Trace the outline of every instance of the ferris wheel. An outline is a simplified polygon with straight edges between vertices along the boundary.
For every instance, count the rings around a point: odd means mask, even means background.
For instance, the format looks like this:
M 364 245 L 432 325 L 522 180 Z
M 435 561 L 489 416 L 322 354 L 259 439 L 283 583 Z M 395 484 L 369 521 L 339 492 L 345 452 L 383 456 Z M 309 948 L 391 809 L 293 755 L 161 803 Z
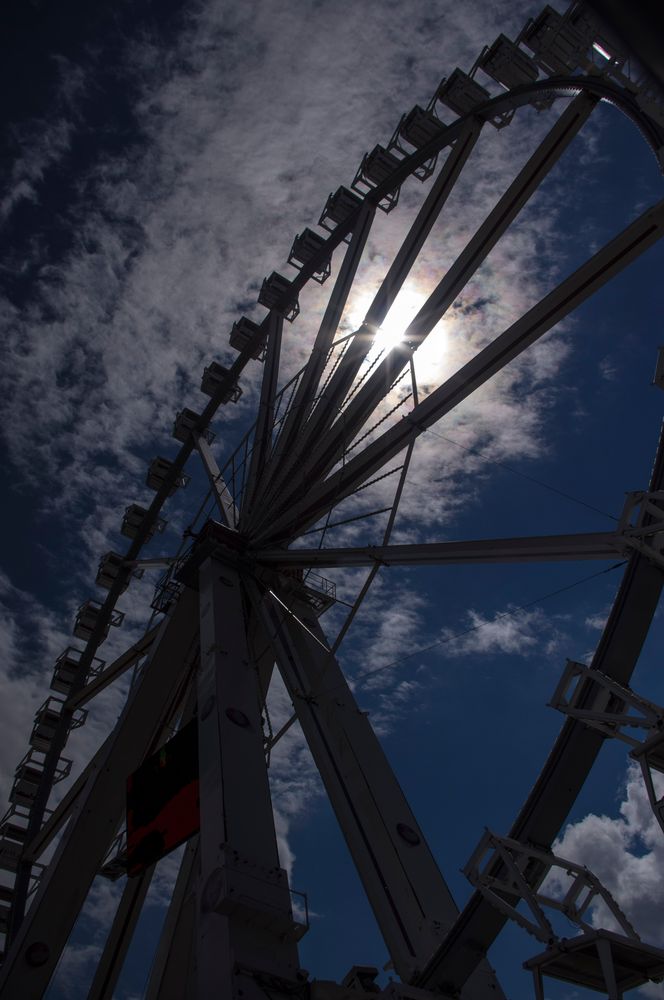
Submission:
M 7 936 L 0 978 L 2 998 L 43 996 L 96 875 L 123 880 L 123 892 L 88 996 L 111 999 L 158 860 L 175 846 L 187 842 L 148 985 L 149 1000 L 189 997 L 350 999 L 363 992 L 413 1000 L 435 996 L 479 1000 L 505 996 L 486 955 L 510 919 L 541 941 L 544 950 L 527 962 L 540 1000 L 546 975 L 621 998 L 623 991 L 664 976 L 664 952 L 641 941 L 617 902 L 592 872 L 552 853 L 552 847 L 607 738 L 623 740 L 640 766 L 650 802 L 664 833 L 664 806 L 652 774 L 664 771 L 663 709 L 628 684 L 656 609 L 663 580 L 664 446 L 661 441 L 647 487 L 629 497 L 620 524 L 611 532 L 394 544 L 392 539 L 417 440 L 644 253 L 664 235 L 664 201 L 646 211 L 425 394 L 413 359 L 541 186 L 602 100 L 627 114 L 664 166 L 664 107 L 658 94 L 577 3 L 561 14 L 548 7 L 513 40 L 503 35 L 482 51 L 469 73 L 454 69 L 428 102 L 403 115 L 389 140 L 365 155 L 349 187 L 341 186 L 328 198 L 317 226 L 297 234 L 288 257 L 296 277 L 273 272 L 263 283 L 258 300 L 268 311 L 260 324 L 241 316 L 229 335 L 238 357 L 230 368 L 211 360 L 202 376 L 203 407 L 178 412 L 172 434 L 181 446 L 173 458 L 157 456 L 148 468 L 149 507 L 130 504 L 121 523 L 128 549 L 103 555 L 96 582 L 108 595 L 81 605 L 73 629 L 83 648 L 67 648 L 56 661 L 50 695 L 38 711 L 0 829 L 0 930 Z M 485 832 L 464 870 L 475 891 L 460 911 L 368 719 L 335 657 L 381 567 L 610 559 L 625 558 L 624 575 L 592 664 L 568 662 L 552 702 L 567 717 L 541 773 L 508 833 Z M 309 927 L 279 862 L 266 758 L 294 721 L 299 722 L 400 981 L 380 989 L 375 968 L 353 966 L 341 984 L 312 979 L 300 966 L 297 944 Z M 506 129 L 523 108 L 554 116 L 556 100 L 570 101 L 407 325 L 391 344 L 380 331 L 466 167 L 493 129 Z M 341 325 L 377 213 L 397 210 L 401 189 L 413 180 L 430 186 L 360 323 L 349 332 Z M 55 807 L 49 808 L 53 786 L 71 772 L 64 747 L 96 695 L 133 668 L 136 674 L 116 727 Z M 98 656 L 99 647 L 124 617 L 115 606 L 136 572 L 150 565 L 162 565 L 147 632 L 108 666 Z M 152 559 L 143 550 L 160 530 L 165 502 L 187 484 L 187 461 L 200 462 L 210 488 L 176 555 Z M 252 360 L 263 364 L 255 423 L 221 466 L 212 447 L 212 421 L 243 394 L 239 376 Z M 296 320 L 306 284 L 332 284 L 308 363 L 284 383 L 284 324 Z M 320 617 L 338 604 L 333 582 L 319 574 L 327 568 L 368 571 L 336 634 L 328 636 Z M 329 530 L 378 514 L 387 515 L 379 545 L 324 545 Z M 293 705 L 293 715 L 277 732 L 265 731 L 266 701 L 275 663 Z M 589 906 L 601 898 L 618 929 L 596 929 L 589 920 Z M 548 914 L 551 907 L 575 922 L 578 934 L 561 941 Z M 558 869 L 567 874 L 565 896 L 554 895 L 545 877 Z M 664 359 L 659 359 L 656 381 L 664 386 Z M 390 499 L 376 512 L 366 498 Z

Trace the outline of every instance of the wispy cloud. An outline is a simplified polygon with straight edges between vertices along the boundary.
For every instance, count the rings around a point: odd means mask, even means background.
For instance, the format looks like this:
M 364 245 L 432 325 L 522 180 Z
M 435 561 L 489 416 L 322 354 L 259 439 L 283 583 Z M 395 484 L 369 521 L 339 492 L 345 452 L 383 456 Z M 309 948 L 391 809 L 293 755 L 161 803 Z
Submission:
M 520 656 L 529 656 L 539 652 L 551 655 L 558 650 L 561 639 L 559 623 L 540 609 L 524 610 L 509 605 L 506 610 L 491 617 L 471 608 L 467 613 L 467 626 L 458 630 L 444 629 L 441 634 L 445 655 L 495 654 L 514 654 Z
M 70 151 L 72 139 L 79 124 L 79 107 L 87 80 L 86 70 L 61 56 L 52 57 L 56 68 L 56 83 L 51 92 L 52 103 L 47 116 L 12 125 L 7 133 L 12 157 L 12 165 L 4 186 L 5 192 L 0 201 L 0 228 L 8 221 L 18 206 L 25 202 L 37 203 L 41 199 L 45 184 L 51 172 Z M 10 255 L 4 266 L 10 271 L 21 266 L 18 261 L 13 261 Z

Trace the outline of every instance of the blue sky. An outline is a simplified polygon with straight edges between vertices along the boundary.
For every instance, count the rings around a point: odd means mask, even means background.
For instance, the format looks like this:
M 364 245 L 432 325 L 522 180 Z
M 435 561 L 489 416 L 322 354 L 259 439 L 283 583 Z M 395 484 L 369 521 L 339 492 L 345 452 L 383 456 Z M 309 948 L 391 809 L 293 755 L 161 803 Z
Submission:
M 282 270 L 294 234 L 316 223 L 329 191 L 351 181 L 364 151 L 389 138 L 402 113 L 428 100 L 441 78 L 458 65 L 466 70 L 500 31 L 514 37 L 538 4 L 385 2 L 201 3 L 70 5 L 64 10 L 12 4 L 13 26 L 4 59 L 9 171 L 0 210 L 6 249 L 1 265 L 2 322 L 8 347 L 0 362 L 4 532 L 0 578 L 0 720 L 0 798 L 6 798 L 14 768 L 25 751 L 32 714 L 46 696 L 53 660 L 68 643 L 74 611 L 94 590 L 99 555 L 121 545 L 117 530 L 126 504 L 146 501 L 145 467 L 154 454 L 175 454 L 171 419 L 183 406 L 202 407 L 198 384 L 204 364 L 233 359 L 227 334 L 238 315 L 263 316 L 255 301 L 264 275 Z M 382 570 L 340 658 L 374 724 L 453 891 L 461 905 L 471 890 L 459 872 L 486 827 L 506 833 L 563 722 L 547 703 L 566 660 L 590 657 L 621 575 L 611 563 Z M 419 439 L 394 536 L 401 541 L 611 530 L 628 491 L 645 487 L 655 451 L 664 398 L 650 383 L 660 340 L 662 249 L 656 246 L 479 394 Z M 421 391 L 426 392 L 661 195 L 658 164 L 631 122 L 603 104 L 457 302 L 416 361 Z M 307 891 L 313 924 L 301 947 L 302 965 L 317 977 L 340 979 L 352 964 L 384 965 L 388 957 L 298 731 L 294 727 L 275 752 L 272 770 L 281 849 L 294 888 Z M 661 945 L 664 843 L 621 746 L 609 745 L 571 815 L 560 849 L 596 868 L 647 939 Z M 436 226 L 391 323 L 405 324 L 553 122 L 561 101 L 547 114 L 525 108 L 504 131 L 486 128 L 440 224 Z M 341 331 L 353 330 L 427 189 L 411 180 L 395 213 L 378 218 Z M 114 900 L 111 886 L 98 884 L 49 996 L 56 1000 L 83 996 Z M 133 954 L 117 991 L 118 1000 L 140 996 L 146 976 L 144 942 L 154 941 L 174 867 L 173 857 L 164 862 Z M 302 315 L 285 332 L 283 380 L 298 370 L 307 356 L 330 284 L 301 294 Z M 490 955 L 509 997 L 529 995 L 530 982 L 519 966 L 540 947 L 520 930 L 508 929 Z M 88 722 L 69 743 L 77 772 L 118 715 L 125 692 L 122 683 L 95 701 Z M 261 368 L 254 363 L 244 371 L 242 401 L 214 424 L 218 456 L 227 456 L 252 420 Z M 102 649 L 107 661 L 140 634 L 155 578 L 133 582 L 125 622 Z M 169 527 L 153 549 L 172 554 L 199 501 L 204 481 L 193 463 L 191 484 L 168 508 Z M 634 680 L 635 690 L 664 703 L 659 658 L 662 623 L 658 616 Z M 328 532 L 327 545 L 375 543 L 385 526 L 381 517 Z M 361 573 L 329 571 L 345 601 L 358 591 Z M 389 480 L 356 501 L 370 510 L 391 503 Z M 277 686 L 271 696 L 273 721 L 286 717 L 288 700 Z M 552 984 L 549 1000 L 571 1000 L 587 993 Z M 344 619 L 341 606 L 322 620 L 331 637 Z M 647 987 L 642 996 L 664 996 L 660 987 Z

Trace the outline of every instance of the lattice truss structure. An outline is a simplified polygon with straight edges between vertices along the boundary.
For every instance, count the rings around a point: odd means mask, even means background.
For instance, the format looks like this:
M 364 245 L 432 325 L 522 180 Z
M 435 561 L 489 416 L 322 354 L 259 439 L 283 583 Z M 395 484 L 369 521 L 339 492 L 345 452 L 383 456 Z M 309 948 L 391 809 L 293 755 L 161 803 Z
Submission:
M 0 826 L 0 927 L 6 938 L 0 993 L 6 999 L 42 997 L 96 875 L 125 876 L 127 859 L 122 839 L 126 778 L 178 728 L 197 718 L 201 831 L 188 842 L 151 973 L 148 998 L 340 998 L 378 992 L 375 969 L 354 967 L 340 984 L 310 980 L 298 961 L 298 941 L 307 928 L 294 915 L 286 873 L 279 864 L 265 757 L 280 734 L 264 737 L 261 715 L 274 664 L 280 672 L 399 977 L 382 995 L 423 1000 L 430 995 L 478 1000 L 505 996 L 485 956 L 508 919 L 514 919 L 546 944 L 546 951 L 530 961 L 539 998 L 546 973 L 620 997 L 624 990 L 664 975 L 664 952 L 643 944 L 595 876 L 550 851 L 606 737 L 625 738 L 642 766 L 653 808 L 664 826 L 651 772 L 664 771 L 663 710 L 627 687 L 664 582 L 664 447 L 660 444 L 647 490 L 631 496 L 622 523 L 611 533 L 394 545 L 389 542 L 416 440 L 656 242 L 664 232 L 664 201 L 644 213 L 424 398 L 419 397 L 412 358 L 552 169 L 602 99 L 626 112 L 663 163 L 664 107 L 578 4 L 562 15 L 548 7 L 512 41 L 503 35 L 483 51 L 469 74 L 457 69 L 443 80 L 426 108 L 417 106 L 402 117 L 390 141 L 365 155 L 351 186 L 331 194 L 318 225 L 296 236 L 288 261 L 299 271 L 292 281 L 275 272 L 264 281 L 258 301 L 268 310 L 261 324 L 241 317 L 230 334 L 238 358 L 229 369 L 213 361 L 205 370 L 201 387 L 208 400 L 201 412 L 184 409 L 174 422 L 178 455 L 152 461 L 146 483 L 156 492 L 150 507 L 128 506 L 121 530 L 131 540 L 126 552 L 104 555 L 96 582 L 108 596 L 81 606 L 73 632 L 84 645 L 66 650 L 56 661 L 51 695 L 37 713 L 28 752 L 17 768 L 9 809 Z M 552 701 L 567 716 L 552 752 L 507 837 L 486 834 L 465 870 L 476 890 L 460 913 L 374 733 L 341 672 L 334 654 L 380 566 L 614 558 L 627 559 L 622 582 L 591 667 L 570 663 Z M 392 350 L 372 354 L 374 339 L 484 130 L 506 127 L 522 106 L 549 113 L 558 96 L 572 100 L 445 274 Z M 144 636 L 108 666 L 96 656 L 111 627 L 122 624 L 116 603 L 138 569 L 152 561 L 142 551 L 162 525 L 162 506 L 187 480 L 185 465 L 192 456 L 203 464 L 216 510 L 167 565 L 155 595 L 153 621 Z M 338 328 L 377 210 L 393 211 L 403 183 L 413 178 L 431 185 L 358 330 L 342 337 Z M 390 473 L 396 486 L 382 545 L 359 548 L 310 548 L 301 537 L 367 485 Z M 70 772 L 64 746 L 95 695 L 136 664 L 140 667 L 116 727 L 56 807 L 48 809 L 53 785 Z M 285 387 L 279 381 L 283 325 L 297 316 L 299 294 L 307 282 L 330 279 L 335 252 L 344 254 L 307 364 Z M 89 997 L 111 999 L 155 866 L 127 879 Z M 221 470 L 210 446 L 210 424 L 220 408 L 239 399 L 239 375 L 253 358 L 264 364 L 255 426 Z M 330 641 L 318 619 L 335 600 L 334 588 L 315 573 L 323 567 L 366 567 L 371 571 L 336 640 Z M 553 905 L 578 924 L 578 937 L 559 941 L 542 907 Z M 601 932 L 587 922 L 588 902 L 601 896 L 613 914 L 614 929 Z M 563 896 L 553 897 L 542 883 L 556 865 L 571 879 Z M 59 835 L 58 846 L 47 866 L 40 859 Z

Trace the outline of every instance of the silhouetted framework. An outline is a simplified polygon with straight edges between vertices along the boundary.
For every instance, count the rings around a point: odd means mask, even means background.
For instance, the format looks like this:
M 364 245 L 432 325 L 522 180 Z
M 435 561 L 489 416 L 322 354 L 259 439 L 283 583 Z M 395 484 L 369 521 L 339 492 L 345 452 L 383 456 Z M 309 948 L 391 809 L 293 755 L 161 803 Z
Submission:
M 127 506 L 121 528 L 129 547 L 103 555 L 96 582 L 108 596 L 83 602 L 72 630 L 82 645 L 65 650 L 55 663 L 51 694 L 39 710 L 0 825 L 0 930 L 6 938 L 0 982 L 2 1000 L 43 997 L 95 876 L 122 880 L 122 894 L 88 997 L 111 1000 L 158 858 L 176 842 L 188 839 L 147 988 L 148 1000 L 203 998 L 354 1000 L 360 993 L 415 1000 L 433 997 L 494 1000 L 505 996 L 485 956 L 508 919 L 522 925 L 546 946 L 528 962 L 540 1000 L 546 974 L 620 998 L 624 990 L 664 976 L 664 952 L 643 944 L 599 879 L 550 850 L 606 738 L 622 738 L 640 763 L 654 812 L 664 828 L 664 804 L 655 791 L 653 772 L 663 772 L 662 708 L 628 686 L 660 596 L 664 565 L 664 445 L 660 441 L 650 482 L 630 498 L 614 532 L 393 545 L 390 539 L 417 439 L 659 240 L 664 230 L 663 201 L 642 214 L 424 398 L 419 395 L 412 355 L 442 319 L 604 99 L 628 114 L 664 166 L 664 107 L 660 95 L 598 31 L 586 9 L 575 3 L 562 15 L 547 6 L 513 41 L 502 35 L 482 51 L 468 74 L 457 68 L 441 82 L 428 105 L 403 114 L 390 140 L 365 154 L 352 182 L 329 196 L 318 225 L 295 236 L 288 258 L 294 278 L 275 271 L 263 281 L 258 301 L 267 311 L 261 323 L 239 316 L 229 336 L 238 356 L 230 368 L 213 359 L 202 373 L 203 407 L 178 412 L 173 433 L 181 448 L 173 457 L 156 456 L 146 474 L 153 502 Z M 506 836 L 487 832 L 464 869 L 475 891 L 460 913 L 367 717 L 358 706 L 334 656 L 380 566 L 624 558 L 624 576 L 591 666 L 569 662 L 551 702 L 567 717 L 534 788 Z M 380 991 L 372 967 L 353 967 L 340 984 L 313 979 L 299 965 L 298 942 L 308 928 L 306 901 L 297 905 L 278 856 L 267 770 L 271 748 L 294 721 L 299 721 L 389 952 L 396 980 Z M 504 129 L 526 105 L 548 115 L 562 97 L 567 105 L 393 347 L 379 353 L 374 340 L 486 127 Z M 356 332 L 343 336 L 338 331 L 377 210 L 394 211 L 402 185 L 413 178 L 431 187 Z M 131 668 L 136 674 L 118 724 L 58 804 L 50 807 L 52 787 L 71 772 L 64 753 L 69 732 L 85 723 L 88 703 Z M 189 478 L 184 468 L 192 456 L 203 465 L 210 490 L 178 554 L 153 560 L 142 551 L 163 528 L 162 506 Z M 307 281 L 326 282 L 342 257 L 307 364 L 289 383 L 279 380 L 282 348 Z M 96 655 L 110 628 L 123 625 L 116 604 L 135 574 L 161 566 L 146 634 L 109 665 Z M 238 402 L 242 370 L 252 361 L 264 364 L 255 424 L 221 469 L 212 446 L 211 424 L 220 407 Z M 304 547 L 303 534 L 376 513 L 389 513 L 381 545 L 342 548 Z M 325 634 L 319 619 L 336 602 L 335 586 L 315 572 L 323 567 L 366 567 L 370 572 L 336 639 Z M 294 715 L 278 733 L 265 732 L 266 696 L 275 663 L 293 703 Z M 351 505 L 357 493 L 390 476 L 395 488 L 391 505 L 377 512 Z M 587 922 L 588 906 L 602 898 L 619 929 L 597 930 Z M 560 941 L 543 907 L 560 910 L 579 927 L 577 936 Z M 545 879 L 561 867 L 569 880 L 557 895 Z M 660 357 L 654 382 L 664 387 L 664 359 Z M 129 780 L 129 842 L 124 833 Z

